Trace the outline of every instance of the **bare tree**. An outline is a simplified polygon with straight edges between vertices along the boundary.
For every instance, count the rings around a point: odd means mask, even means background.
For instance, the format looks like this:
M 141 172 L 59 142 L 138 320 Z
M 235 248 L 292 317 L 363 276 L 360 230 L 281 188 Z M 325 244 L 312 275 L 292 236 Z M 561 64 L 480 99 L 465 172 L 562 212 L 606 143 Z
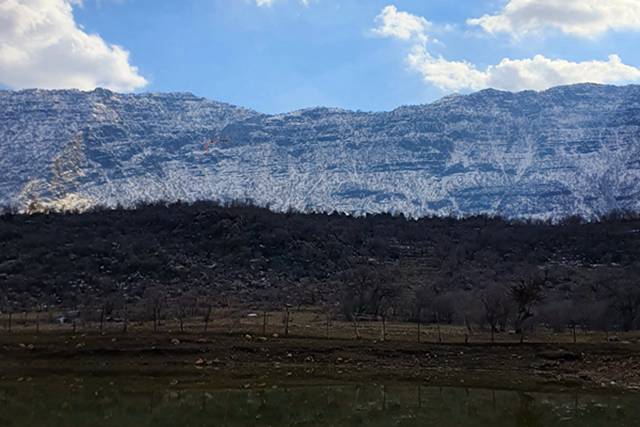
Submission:
M 510 313 L 510 304 L 509 293 L 503 286 L 497 285 L 492 285 L 484 290 L 481 294 L 480 299 L 481 300 L 484 313 L 484 319 L 487 323 L 490 329 L 491 335 L 491 342 L 495 343 L 495 333 L 500 331 L 499 326 L 506 324 L 508 318 Z
M 153 283 L 149 283 L 146 287 L 143 297 L 147 308 L 147 312 L 150 316 L 153 322 L 153 328 L 154 332 L 158 332 L 160 320 L 165 306 L 166 306 L 166 294 L 159 284 Z
M 635 327 L 637 321 L 640 316 L 640 287 L 637 285 L 628 281 L 623 281 L 609 287 L 611 294 L 614 308 L 619 316 L 621 328 L 625 331 L 630 331 Z
M 193 314 L 193 307 L 197 305 L 197 299 L 194 295 L 190 294 L 181 295 L 177 302 L 177 315 L 179 322 L 180 332 L 184 333 L 185 328 L 184 325 L 185 319 L 189 316 L 190 312 Z
M 343 276 L 343 292 L 341 303 L 344 314 L 349 318 L 353 319 L 366 314 L 377 317 L 386 313 L 393 305 L 397 300 L 401 293 L 401 288 L 396 284 L 397 276 L 390 272 L 384 274 L 370 266 L 360 266 L 346 272 Z
M 524 343 L 524 325 L 526 321 L 534 316 L 534 307 L 543 300 L 543 284 L 542 279 L 534 278 L 527 280 L 523 280 L 518 284 L 513 285 L 510 290 L 510 295 L 516 306 L 514 325 L 516 332 L 520 334 L 520 342 Z

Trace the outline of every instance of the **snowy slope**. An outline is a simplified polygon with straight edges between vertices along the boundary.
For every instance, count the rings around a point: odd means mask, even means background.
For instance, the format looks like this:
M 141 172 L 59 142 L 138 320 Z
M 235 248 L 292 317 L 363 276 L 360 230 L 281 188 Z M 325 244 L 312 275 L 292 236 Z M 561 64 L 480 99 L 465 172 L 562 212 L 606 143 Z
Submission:
M 155 200 L 250 199 L 273 208 L 355 212 L 402 212 L 409 215 L 490 213 L 514 217 L 558 217 L 576 214 L 594 216 L 615 209 L 640 210 L 640 86 L 575 85 L 539 92 L 512 93 L 488 90 L 465 96 L 451 96 L 429 105 L 402 107 L 391 112 L 367 113 L 318 108 L 277 115 L 266 115 L 184 94 L 121 95 L 104 90 L 89 92 L 67 91 L 42 91 L 0 92 L 0 204 L 24 208 L 38 204 L 71 207 L 124 204 Z M 204 144 L 210 137 L 220 141 L 213 146 Z

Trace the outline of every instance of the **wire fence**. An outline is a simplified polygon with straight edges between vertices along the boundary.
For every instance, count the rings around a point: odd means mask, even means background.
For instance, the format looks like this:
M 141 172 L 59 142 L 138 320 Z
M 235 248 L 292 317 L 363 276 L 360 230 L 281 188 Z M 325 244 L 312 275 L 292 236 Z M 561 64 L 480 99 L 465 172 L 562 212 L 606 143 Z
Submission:
M 504 344 L 521 342 L 521 336 L 511 331 L 492 334 L 489 330 L 482 328 L 473 329 L 459 325 L 395 321 L 379 317 L 361 316 L 348 320 L 340 317 L 329 311 L 285 308 L 281 311 L 261 311 L 257 310 L 207 307 L 168 313 L 157 309 L 144 313 L 121 310 L 116 312 L 100 309 L 30 311 L 0 314 L 0 328 L 6 334 L 143 334 L 208 335 L 226 334 L 246 337 L 293 338 L 371 341 L 398 341 L 437 344 Z M 526 333 L 526 342 L 533 343 L 640 342 L 640 334 L 636 332 L 622 333 L 611 333 L 571 328 L 559 333 L 540 326 Z

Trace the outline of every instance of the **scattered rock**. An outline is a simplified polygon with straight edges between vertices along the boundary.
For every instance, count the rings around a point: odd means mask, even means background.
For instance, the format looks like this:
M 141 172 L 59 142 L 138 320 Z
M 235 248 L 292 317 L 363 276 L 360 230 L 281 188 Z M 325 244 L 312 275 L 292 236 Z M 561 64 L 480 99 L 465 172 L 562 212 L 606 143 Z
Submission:
M 544 351 L 538 354 L 538 357 L 548 360 L 561 361 L 575 361 L 581 359 L 581 354 L 571 352 L 563 349 L 554 350 Z

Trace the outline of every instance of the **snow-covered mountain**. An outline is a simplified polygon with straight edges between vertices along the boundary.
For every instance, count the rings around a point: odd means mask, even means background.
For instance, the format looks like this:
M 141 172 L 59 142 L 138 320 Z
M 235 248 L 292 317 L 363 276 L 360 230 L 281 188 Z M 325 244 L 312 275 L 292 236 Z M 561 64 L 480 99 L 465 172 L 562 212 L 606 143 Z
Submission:
M 31 90 L 18 92 L 0 91 L 0 205 L 72 207 L 124 204 L 155 200 L 246 199 L 277 209 L 365 212 L 402 212 L 409 215 L 490 213 L 514 217 L 558 217 L 576 214 L 590 217 L 615 209 L 640 210 L 640 86 L 575 85 L 555 88 L 547 91 L 513 93 L 488 90 L 465 96 L 451 96 L 427 105 L 402 107 L 390 112 L 370 113 L 318 108 L 277 115 L 267 115 L 185 94 L 155 94 L 123 95 L 99 89 L 92 92 Z

